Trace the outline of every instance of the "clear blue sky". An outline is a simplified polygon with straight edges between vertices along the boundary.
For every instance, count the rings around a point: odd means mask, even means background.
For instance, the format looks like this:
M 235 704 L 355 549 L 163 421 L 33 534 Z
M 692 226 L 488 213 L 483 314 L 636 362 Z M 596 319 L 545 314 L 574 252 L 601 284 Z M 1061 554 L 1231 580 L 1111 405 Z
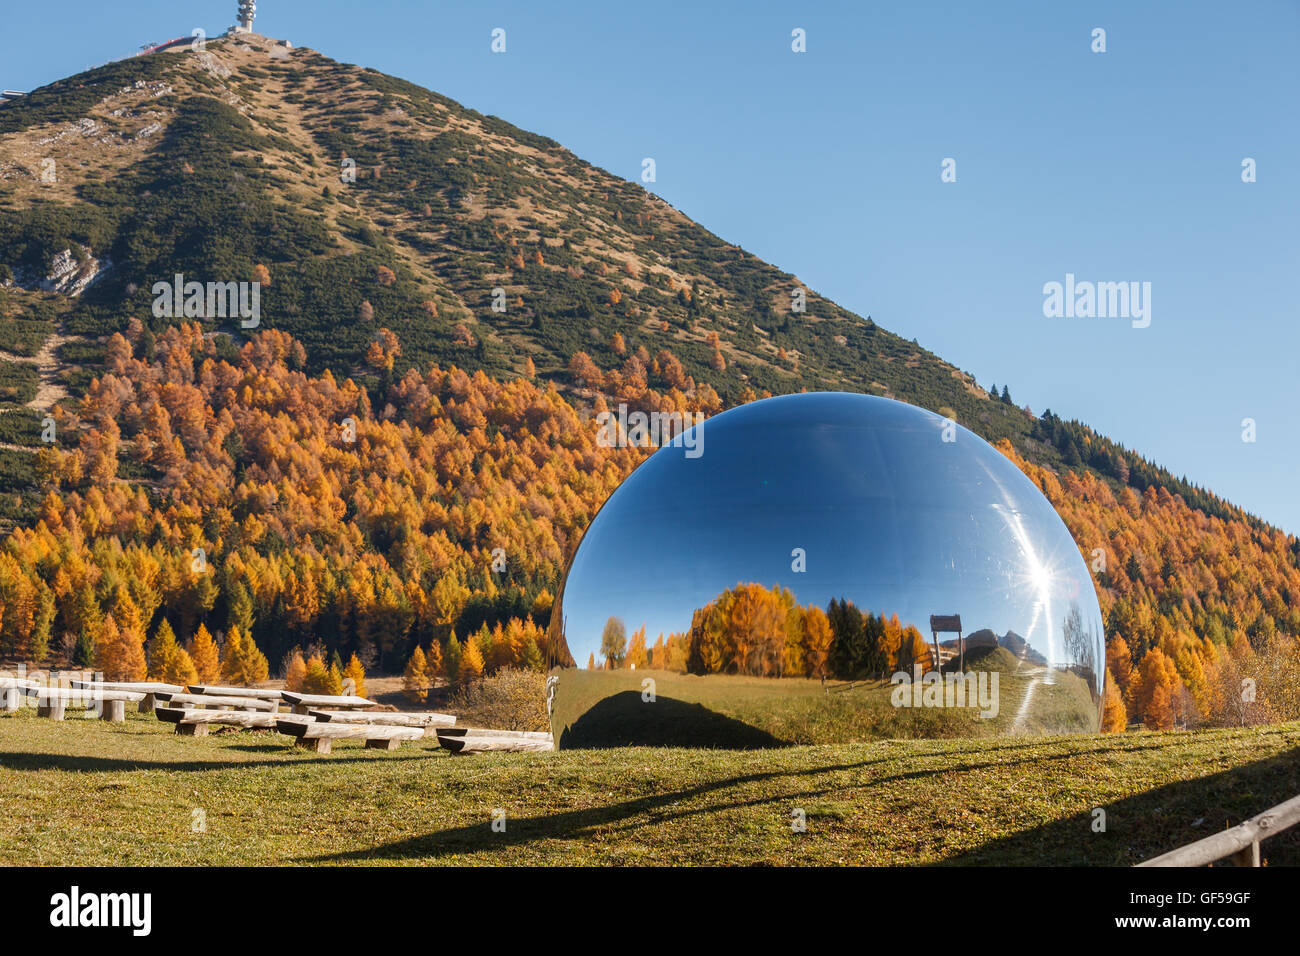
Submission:
M 982 384 L 1009 384 L 1015 401 L 1083 421 L 1294 533 L 1300 533 L 1297 429 L 1300 347 L 1300 7 L 1294 0 L 1247 0 L 1237 3 L 675 3 L 537 3 L 263 0 L 258 31 L 405 78 L 559 141 L 595 165 L 635 180 L 645 156 L 657 160 L 657 193 L 717 234 L 799 276 L 812 288 L 974 373 Z M 155 0 L 124 4 L 67 0 L 57 9 L 8 3 L 0 51 L 0 85 L 26 90 L 200 25 L 214 34 L 234 21 L 235 0 Z M 1069 273 L 1091 281 L 1151 281 L 1152 325 L 1134 330 L 1125 319 L 1044 319 L 1042 286 Z M 494 27 L 507 30 L 507 53 L 489 51 Z M 939 182 L 944 157 L 957 161 L 957 183 Z M 807 53 L 790 52 L 794 27 L 807 30 Z M 1094 27 L 1107 30 L 1107 53 L 1089 50 Z M 1242 158 L 1256 159 L 1258 182 L 1241 182 Z M 1246 417 L 1258 422 L 1255 444 L 1240 440 Z

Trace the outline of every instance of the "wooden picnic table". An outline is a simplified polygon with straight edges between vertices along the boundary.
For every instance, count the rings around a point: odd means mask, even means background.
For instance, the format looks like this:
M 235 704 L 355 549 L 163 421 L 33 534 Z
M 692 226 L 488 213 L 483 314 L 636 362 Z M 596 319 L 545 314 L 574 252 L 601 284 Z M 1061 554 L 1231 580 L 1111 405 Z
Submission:
M 282 691 L 281 696 L 285 701 L 292 705 L 294 713 L 305 713 L 312 708 L 324 708 L 354 710 L 378 706 L 377 702 L 356 696 L 339 696 L 306 694 L 286 691 Z

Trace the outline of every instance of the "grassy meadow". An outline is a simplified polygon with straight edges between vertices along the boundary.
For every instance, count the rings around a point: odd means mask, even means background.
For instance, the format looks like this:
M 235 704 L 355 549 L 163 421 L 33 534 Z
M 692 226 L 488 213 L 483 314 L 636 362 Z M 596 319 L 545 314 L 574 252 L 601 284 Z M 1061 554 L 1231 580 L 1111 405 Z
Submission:
M 132 713 L 122 725 L 75 718 L 52 723 L 27 710 L 0 716 L 0 863 L 5 865 L 558 864 L 882 864 L 1129 865 L 1242 820 L 1300 791 L 1300 723 L 1208 731 L 1001 739 L 902 740 L 735 751 L 637 748 L 455 757 L 422 742 L 391 752 L 365 750 L 359 742 L 340 742 L 328 757 L 298 750 L 282 735 L 267 731 L 216 731 L 208 738 L 179 737 L 153 718 Z M 1300 864 L 1300 832 L 1267 841 L 1263 855 L 1271 865 Z M 796 807 L 806 812 L 807 832 L 794 833 L 790 822 Z M 489 823 L 495 810 L 506 811 L 506 833 L 494 833 Z M 1106 833 L 1092 832 L 1093 809 L 1106 809 Z M 207 828 L 194 833 L 197 809 Z

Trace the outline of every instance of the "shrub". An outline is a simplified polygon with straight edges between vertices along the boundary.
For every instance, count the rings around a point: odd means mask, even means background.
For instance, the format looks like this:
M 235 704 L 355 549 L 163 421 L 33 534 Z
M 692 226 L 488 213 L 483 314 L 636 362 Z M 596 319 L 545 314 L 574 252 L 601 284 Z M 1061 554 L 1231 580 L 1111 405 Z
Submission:
M 451 699 L 449 707 L 458 717 L 458 724 L 493 729 L 524 731 L 549 731 L 550 727 L 545 704 L 545 675 L 536 671 L 514 668 L 505 668 L 490 676 L 462 686 Z

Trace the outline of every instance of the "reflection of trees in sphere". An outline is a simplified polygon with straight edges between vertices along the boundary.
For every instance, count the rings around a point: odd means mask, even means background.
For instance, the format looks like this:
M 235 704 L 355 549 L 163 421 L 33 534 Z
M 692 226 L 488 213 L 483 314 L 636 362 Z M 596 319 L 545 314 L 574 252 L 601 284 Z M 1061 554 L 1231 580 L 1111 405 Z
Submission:
M 660 448 L 619 487 L 592 521 L 572 559 L 552 614 L 548 643 L 554 730 L 559 747 L 652 744 L 688 746 L 757 746 L 915 736 L 1008 735 L 1099 730 L 1104 670 L 1104 635 L 1094 588 L 1077 546 L 1046 498 L 1010 461 L 973 433 L 922 409 L 878 397 L 820 392 L 770 399 L 732 409 L 698 426 L 690 441 Z

